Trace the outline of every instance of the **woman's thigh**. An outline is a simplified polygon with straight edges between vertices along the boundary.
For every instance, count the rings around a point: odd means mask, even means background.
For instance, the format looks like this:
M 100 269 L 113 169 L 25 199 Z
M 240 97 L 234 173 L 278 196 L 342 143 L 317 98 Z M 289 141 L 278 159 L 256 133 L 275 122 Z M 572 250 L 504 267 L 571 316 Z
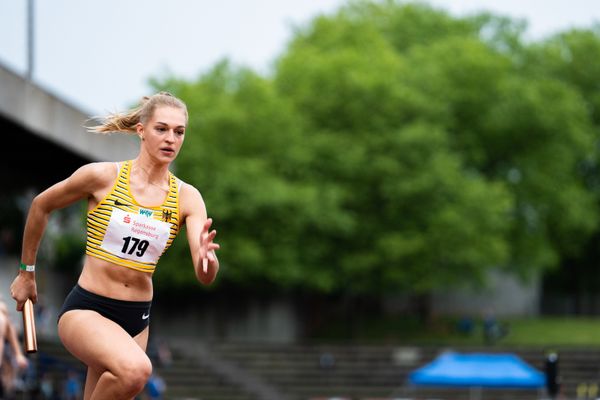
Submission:
M 71 353 L 89 367 L 100 373 L 106 370 L 113 371 L 140 363 L 150 363 L 145 353 L 145 343 L 147 339 L 147 329 L 134 339 L 119 325 L 94 311 L 88 310 L 71 310 L 61 316 L 58 326 L 58 332 L 62 342 Z M 143 340 L 144 335 L 146 340 Z
M 99 371 L 91 367 L 88 367 L 86 378 L 84 395 L 84 399 L 89 399 L 95 388 L 102 374 L 105 370 Z M 149 328 L 147 328 L 139 334 L 134 337 L 134 341 L 139 345 L 141 349 L 145 351 L 147 347 Z

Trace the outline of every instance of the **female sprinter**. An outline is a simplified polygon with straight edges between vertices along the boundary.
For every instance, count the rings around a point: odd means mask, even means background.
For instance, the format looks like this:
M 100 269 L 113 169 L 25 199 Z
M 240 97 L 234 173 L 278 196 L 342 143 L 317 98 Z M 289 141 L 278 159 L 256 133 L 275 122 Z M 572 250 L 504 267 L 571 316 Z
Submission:
M 67 297 L 59 314 L 58 333 L 65 347 L 88 367 L 83 399 L 130 399 L 142 391 L 152 369 L 146 350 L 153 293 L 152 275 L 159 258 L 170 245 L 184 223 L 187 228 L 187 236 L 197 279 L 204 284 L 213 283 L 220 265 L 214 251 L 220 247 L 213 240 L 217 231 L 210 231 L 212 220 L 208 217 L 203 199 L 197 189 L 181 181 L 169 172 L 169 166 L 175 159 L 183 143 L 188 118 L 186 105 L 165 91 L 143 99 L 140 106 L 126 113 L 109 116 L 102 125 L 91 128 L 95 133 L 120 132 L 137 134 L 141 138 L 139 154 L 135 159 L 116 163 L 109 162 L 91 163 L 80 168 L 67 179 L 52 186 L 34 198 L 29 211 L 24 232 L 20 272 L 11 286 L 11 293 L 20 312 L 27 298 L 37 301 L 35 270 L 36 256 L 50 213 L 84 198 L 88 202 L 86 255 L 83 268 L 76 285 Z

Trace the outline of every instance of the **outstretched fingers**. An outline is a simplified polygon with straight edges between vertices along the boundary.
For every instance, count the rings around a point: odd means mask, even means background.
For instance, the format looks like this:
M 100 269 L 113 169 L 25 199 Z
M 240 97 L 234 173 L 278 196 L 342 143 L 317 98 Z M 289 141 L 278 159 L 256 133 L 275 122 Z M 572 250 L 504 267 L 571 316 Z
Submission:
M 219 244 L 213 242 L 214 239 L 217 233 L 216 230 L 209 231 L 213 221 L 212 218 L 208 218 L 205 222 L 202 229 L 200 236 L 200 256 L 201 254 L 203 272 L 206 273 L 208 272 L 208 264 L 215 261 L 215 256 L 213 251 L 220 248 Z

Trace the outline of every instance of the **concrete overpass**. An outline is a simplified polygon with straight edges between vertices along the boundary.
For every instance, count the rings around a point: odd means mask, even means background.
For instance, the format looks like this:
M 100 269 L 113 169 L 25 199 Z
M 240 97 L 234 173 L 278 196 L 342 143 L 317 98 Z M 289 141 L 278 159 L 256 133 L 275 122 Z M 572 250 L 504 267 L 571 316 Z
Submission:
M 0 64 L 0 123 L 2 127 L 2 154 L 0 161 L 2 184 L 1 193 L 6 194 L 22 192 L 25 188 L 38 191 L 69 176 L 77 167 L 92 161 L 113 161 L 129 159 L 136 156 L 138 148 L 137 138 L 118 134 L 107 136 L 88 133 L 83 126 L 90 117 L 80 110 Z
M 20 257 L 20 243 L 24 222 L 24 216 L 33 195 L 68 176 L 82 165 L 94 161 L 114 161 L 134 158 L 137 154 L 139 146 L 137 137 L 116 134 L 109 137 L 90 133 L 85 130 L 84 125 L 91 116 L 87 114 L 0 64 L 0 127 L 1 131 L 0 180 L 0 294 L 9 304 L 12 320 L 18 322 L 20 317 L 14 309 L 8 288 L 14 278 Z M 74 284 L 73 279 L 54 272 L 39 274 L 38 289 L 45 295 L 47 304 L 56 311 L 64 299 L 64 292 Z M 71 219 L 81 221 L 81 208 L 69 208 Z M 41 264 L 48 264 L 47 256 L 41 255 Z M 65 218 L 57 218 L 62 223 Z

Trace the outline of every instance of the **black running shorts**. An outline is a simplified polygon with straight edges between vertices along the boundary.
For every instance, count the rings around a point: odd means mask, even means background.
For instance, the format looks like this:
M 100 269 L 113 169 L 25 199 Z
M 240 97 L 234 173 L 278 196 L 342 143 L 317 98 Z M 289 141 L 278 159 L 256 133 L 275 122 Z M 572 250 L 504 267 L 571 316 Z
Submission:
M 149 325 L 151 301 L 127 301 L 114 299 L 102 296 L 88 291 L 76 284 L 67 297 L 59 314 L 58 319 L 65 313 L 72 310 L 92 310 L 120 325 L 132 338 L 140 333 Z

